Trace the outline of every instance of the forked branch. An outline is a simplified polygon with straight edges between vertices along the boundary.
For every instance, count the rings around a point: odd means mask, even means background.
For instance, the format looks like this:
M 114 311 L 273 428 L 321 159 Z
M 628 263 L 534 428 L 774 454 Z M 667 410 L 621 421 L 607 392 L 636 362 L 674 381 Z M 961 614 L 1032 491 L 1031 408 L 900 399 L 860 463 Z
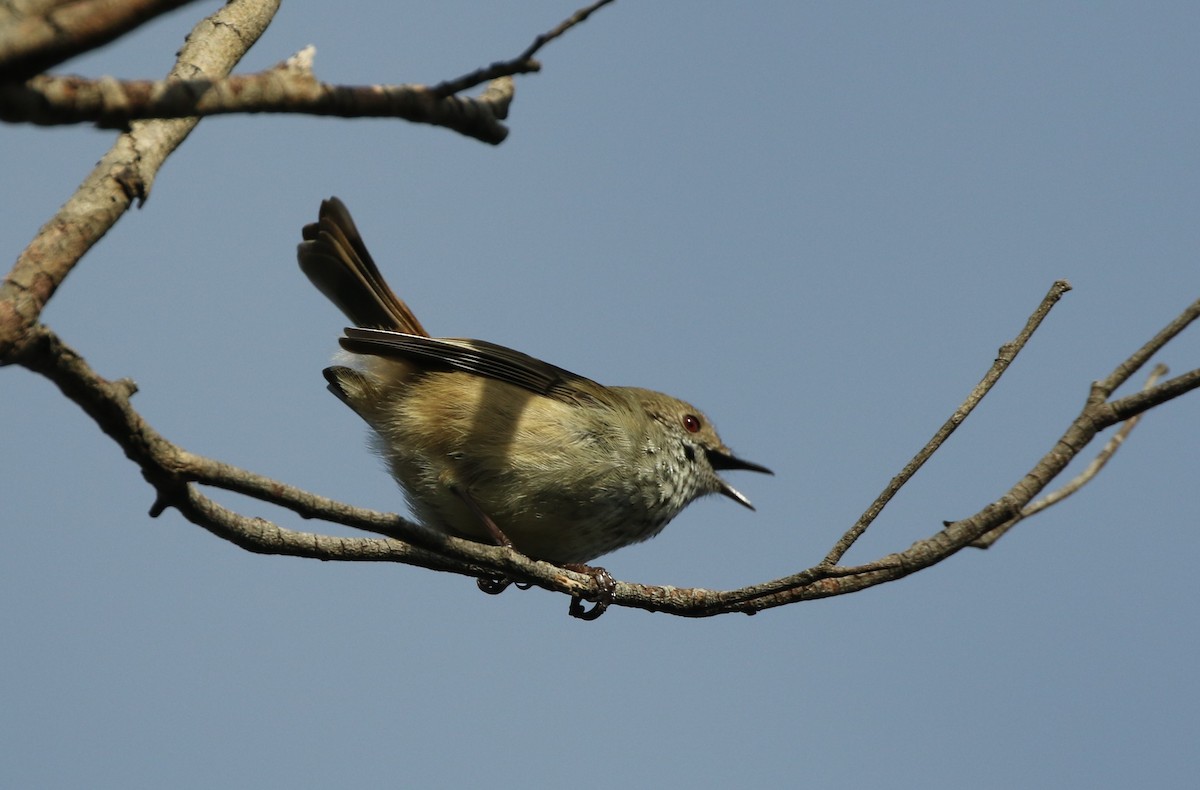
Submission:
M 39 327 L 20 362 L 55 382 L 67 397 L 78 403 L 139 467 L 156 492 L 154 515 L 174 506 L 189 520 L 221 537 L 253 552 L 307 557 L 325 560 L 399 562 L 474 577 L 499 576 L 571 595 L 592 598 L 600 596 L 591 577 L 529 559 L 511 550 L 451 538 L 393 515 L 352 507 L 186 451 L 157 434 L 133 409 L 129 399 L 136 388 L 127 383 L 105 381 L 47 328 Z M 1200 385 L 1200 369 L 1158 385 L 1152 381 L 1142 393 L 1115 402 L 1089 401 L 1053 448 L 1014 488 L 970 518 L 954 522 L 907 549 L 855 567 L 824 562 L 786 578 L 731 591 L 667 587 L 617 582 L 612 604 L 695 617 L 734 612 L 753 612 L 806 600 L 850 593 L 900 578 L 933 565 L 988 536 L 1010 528 L 1031 512 L 1026 510 L 1033 498 L 1061 473 L 1100 431 Z M 290 530 L 265 520 L 235 513 L 202 494 L 199 486 L 227 489 L 287 508 L 302 516 L 335 522 L 386 537 L 378 538 L 343 538 Z M 1056 283 L 1047 299 L 1061 295 L 1062 283 Z M 1199 301 L 1183 315 L 1200 313 Z M 846 535 L 861 535 L 856 525 Z

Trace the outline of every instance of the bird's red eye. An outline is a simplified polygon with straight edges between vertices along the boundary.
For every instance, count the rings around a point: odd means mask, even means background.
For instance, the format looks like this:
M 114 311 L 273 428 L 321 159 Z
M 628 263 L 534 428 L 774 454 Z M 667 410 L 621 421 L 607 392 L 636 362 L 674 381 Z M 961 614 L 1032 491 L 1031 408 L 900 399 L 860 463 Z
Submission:
M 683 425 L 688 432 L 693 433 L 698 432 L 701 427 L 701 422 L 699 418 L 691 414 L 686 414 L 682 420 Z

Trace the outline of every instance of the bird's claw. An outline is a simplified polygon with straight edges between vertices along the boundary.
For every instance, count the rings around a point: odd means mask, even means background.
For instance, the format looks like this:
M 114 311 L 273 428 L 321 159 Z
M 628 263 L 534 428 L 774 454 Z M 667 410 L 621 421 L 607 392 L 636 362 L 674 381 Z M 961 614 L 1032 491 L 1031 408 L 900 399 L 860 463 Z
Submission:
M 605 568 L 589 566 L 584 564 L 568 564 L 563 566 L 565 569 L 590 576 L 600 590 L 591 608 L 585 608 L 583 603 L 586 599 L 582 596 L 572 596 L 568 611 L 570 616 L 587 621 L 595 620 L 602 615 L 613 602 L 615 597 L 616 581 Z M 482 577 L 477 579 L 477 585 L 480 590 L 491 595 L 498 595 L 515 583 L 512 580 L 502 577 Z M 528 589 L 530 585 L 526 583 L 516 583 L 518 589 Z
M 569 615 L 573 617 L 587 621 L 595 620 L 604 613 L 615 598 L 616 581 L 604 567 L 595 567 L 582 564 L 567 564 L 563 568 L 591 576 L 600 591 L 591 609 L 585 609 L 583 605 L 584 598 L 580 596 L 573 596 L 569 606 Z
M 497 595 L 503 592 L 512 582 L 508 579 L 501 577 L 499 578 L 477 578 L 477 585 L 480 590 L 490 595 Z

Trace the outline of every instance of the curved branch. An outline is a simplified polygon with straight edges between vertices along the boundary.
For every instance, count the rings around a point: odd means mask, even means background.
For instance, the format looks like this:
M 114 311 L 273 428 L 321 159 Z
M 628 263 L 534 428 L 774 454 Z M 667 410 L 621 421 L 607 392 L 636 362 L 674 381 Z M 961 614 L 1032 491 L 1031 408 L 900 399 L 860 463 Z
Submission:
M 157 493 L 152 515 L 174 506 L 191 522 L 250 551 L 328 560 L 397 562 L 475 577 L 502 577 L 570 595 L 594 600 L 605 594 L 593 577 L 525 557 L 508 548 L 494 547 L 450 537 L 392 515 L 351 507 L 231 466 L 183 451 L 153 430 L 133 408 L 130 399 L 137 389 L 130 381 L 105 381 L 46 327 L 38 325 L 18 362 L 54 381 L 67 397 L 79 404 L 140 468 Z M 946 524 L 940 531 L 906 549 L 856 567 L 824 562 L 785 578 L 729 591 L 668 587 L 618 582 L 612 592 L 612 604 L 691 617 L 704 617 L 733 612 L 751 613 L 800 601 L 851 593 L 901 578 L 940 562 L 1002 527 L 1007 530 L 1026 516 L 1028 505 L 1101 430 L 1121 420 L 1125 409 L 1090 399 L 1054 447 L 1010 491 L 969 518 Z M 236 492 L 288 508 L 305 517 L 323 519 L 382 535 L 386 538 L 342 538 L 286 529 L 263 519 L 236 514 L 200 493 L 197 485 L 207 485 Z M 1200 369 L 1147 389 L 1160 400 L 1136 404 L 1145 409 L 1200 386 Z M 1045 299 L 1035 317 L 1048 308 Z
M 1200 387 L 1200 368 L 1112 403 L 1091 398 L 1049 452 L 1007 493 L 968 519 L 946 523 L 940 532 L 913 544 L 910 548 L 861 566 L 847 568 L 825 563 L 774 581 L 727 592 L 649 588 L 632 589 L 618 584 L 617 604 L 689 616 L 707 616 L 737 611 L 750 613 L 803 600 L 850 593 L 898 579 L 942 561 L 1002 526 L 1006 531 L 1024 518 L 1024 508 L 1065 469 L 1098 433 L 1141 412 Z M 1150 342 L 1118 367 L 1117 371 L 1134 370 L 1143 363 L 1146 350 L 1152 346 L 1156 352 L 1200 315 L 1200 299 L 1187 308 Z
M 188 520 L 222 538 L 255 553 L 299 556 L 323 560 L 400 562 L 470 576 L 504 576 L 572 595 L 587 595 L 593 582 L 591 577 L 528 558 L 512 550 L 451 537 L 393 515 L 349 506 L 183 450 L 159 434 L 133 407 L 131 400 L 138 387 L 127 379 L 109 381 L 97 373 L 50 329 L 38 324 L 16 362 L 52 381 L 67 398 L 78 404 L 139 468 L 157 495 L 150 515 L 158 516 L 169 507 L 176 508 Z M 303 516 L 319 518 L 390 537 L 386 539 L 342 538 L 284 529 L 266 520 L 235 513 L 198 492 L 197 483 L 234 491 L 290 509 Z

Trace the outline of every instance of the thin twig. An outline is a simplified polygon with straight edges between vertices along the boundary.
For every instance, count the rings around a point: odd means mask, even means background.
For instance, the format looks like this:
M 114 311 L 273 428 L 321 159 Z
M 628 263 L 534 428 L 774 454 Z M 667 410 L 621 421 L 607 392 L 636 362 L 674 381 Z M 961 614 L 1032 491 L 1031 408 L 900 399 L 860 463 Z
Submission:
M 1093 388 L 1092 398 L 1097 401 L 1105 400 L 1123 384 L 1156 354 L 1164 346 L 1200 316 L 1200 300 L 1195 300 L 1182 313 L 1159 332 L 1154 337 L 1117 366 L 1107 378 L 1096 383 Z
M 1194 369 L 1166 381 L 1150 389 L 1132 394 L 1112 401 L 1108 403 L 1110 425 L 1120 422 L 1188 392 L 1200 386 L 1200 369 Z
M 1055 282 L 1016 338 L 1001 347 L 994 363 L 960 406 L 938 430 L 929 441 L 891 481 L 852 527 L 835 544 L 822 561 L 823 565 L 836 565 L 850 548 L 874 521 L 894 496 L 914 475 L 965 419 L 997 382 L 1054 306 L 1071 287 L 1067 281 L 1061 280 Z
M 515 58 L 505 61 L 499 61 L 454 79 L 444 81 L 432 87 L 430 92 L 439 97 L 448 97 L 499 77 L 540 71 L 541 65 L 533 57 L 540 49 L 572 28 L 582 23 L 593 13 L 614 0 L 599 0 L 591 5 L 578 10 L 552 30 L 538 36 L 528 48 Z

